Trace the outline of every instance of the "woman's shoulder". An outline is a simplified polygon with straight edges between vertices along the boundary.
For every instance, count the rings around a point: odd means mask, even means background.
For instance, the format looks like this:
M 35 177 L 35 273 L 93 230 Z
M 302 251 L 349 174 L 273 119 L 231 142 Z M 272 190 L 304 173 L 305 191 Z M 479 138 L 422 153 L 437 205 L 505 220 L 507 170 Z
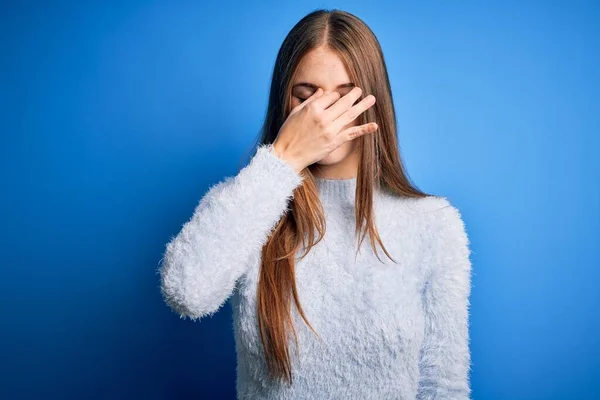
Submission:
M 383 207 L 379 208 L 376 216 L 380 222 L 378 226 L 380 235 L 384 241 L 392 243 L 390 251 L 407 252 L 417 254 L 428 249 L 436 248 L 441 249 L 452 249 L 458 241 L 464 241 L 464 225 L 459 212 L 447 196 L 433 195 L 411 197 L 386 194 L 383 198 Z
M 404 196 L 395 194 L 385 193 L 383 197 L 385 201 L 386 206 L 391 208 L 397 212 L 403 211 L 416 216 L 421 216 L 425 217 L 428 215 L 443 212 L 442 210 L 454 207 L 447 197 L 439 195 L 429 195 L 414 197 Z
M 448 207 L 453 207 L 448 198 L 444 196 L 438 195 L 428 195 L 421 197 L 400 197 L 400 201 L 405 208 L 409 211 L 413 212 L 417 214 L 426 214 L 435 213 Z
M 463 228 L 464 224 L 461 213 L 448 197 L 440 195 L 430 195 L 415 197 L 392 195 L 389 194 L 385 196 L 386 200 L 385 213 L 390 214 L 386 217 L 394 219 L 397 215 L 405 225 L 409 220 L 413 226 L 429 231 L 439 231 L 440 229 L 456 227 Z

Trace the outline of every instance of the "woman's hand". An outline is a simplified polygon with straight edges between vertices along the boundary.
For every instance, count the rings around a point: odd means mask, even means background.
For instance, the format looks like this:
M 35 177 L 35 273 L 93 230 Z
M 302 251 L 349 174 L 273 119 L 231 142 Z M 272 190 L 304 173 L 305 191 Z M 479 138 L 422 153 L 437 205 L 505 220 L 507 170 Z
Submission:
M 324 157 L 346 142 L 366 134 L 375 132 L 379 126 L 373 122 L 358 126 L 353 126 L 343 129 L 347 125 L 357 118 L 360 114 L 376 103 L 374 95 L 368 95 L 358 103 L 353 105 L 362 93 L 362 89 L 355 87 L 343 97 L 336 91 L 323 95 L 323 90 L 319 88 L 301 104 L 293 108 L 280 130 L 273 146 L 277 155 L 293 166 L 298 173 L 303 169 Z

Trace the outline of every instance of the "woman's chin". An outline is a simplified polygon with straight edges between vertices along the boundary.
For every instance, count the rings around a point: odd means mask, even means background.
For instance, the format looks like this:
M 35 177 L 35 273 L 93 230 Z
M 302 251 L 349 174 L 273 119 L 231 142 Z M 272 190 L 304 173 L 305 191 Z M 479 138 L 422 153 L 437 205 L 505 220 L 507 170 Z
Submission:
M 332 165 L 338 163 L 343 160 L 348 156 L 347 151 L 347 149 L 342 148 L 338 148 L 321 159 L 316 162 L 316 164 L 323 165 Z

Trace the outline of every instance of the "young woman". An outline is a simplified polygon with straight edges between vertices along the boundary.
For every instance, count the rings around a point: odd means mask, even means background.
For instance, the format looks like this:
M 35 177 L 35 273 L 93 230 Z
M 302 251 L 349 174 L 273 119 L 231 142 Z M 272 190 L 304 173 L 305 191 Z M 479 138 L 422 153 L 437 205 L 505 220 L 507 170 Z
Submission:
M 387 72 L 379 43 L 370 29 L 358 18 L 346 12 L 318 10 L 302 18 L 285 39 L 276 59 L 266 119 L 260 142 L 247 166 L 209 189 L 179 233 L 168 244 L 160 266 L 162 293 L 167 303 L 178 315 L 196 320 L 214 313 L 231 297 L 234 316 L 234 332 L 238 359 L 236 387 L 239 399 L 468 399 L 470 362 L 468 323 L 471 270 L 469 243 L 459 211 L 445 197 L 425 194 L 410 183 L 399 156 L 394 108 Z

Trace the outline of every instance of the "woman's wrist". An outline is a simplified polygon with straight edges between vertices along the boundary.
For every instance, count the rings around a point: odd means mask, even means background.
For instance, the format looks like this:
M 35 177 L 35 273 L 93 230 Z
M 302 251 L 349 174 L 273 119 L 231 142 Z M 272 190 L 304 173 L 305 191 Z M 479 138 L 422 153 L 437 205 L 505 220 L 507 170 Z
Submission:
M 279 143 L 276 141 L 269 146 L 271 152 L 277 157 L 283 161 L 287 163 L 299 174 L 304 167 L 294 159 L 288 156 L 281 147 Z

